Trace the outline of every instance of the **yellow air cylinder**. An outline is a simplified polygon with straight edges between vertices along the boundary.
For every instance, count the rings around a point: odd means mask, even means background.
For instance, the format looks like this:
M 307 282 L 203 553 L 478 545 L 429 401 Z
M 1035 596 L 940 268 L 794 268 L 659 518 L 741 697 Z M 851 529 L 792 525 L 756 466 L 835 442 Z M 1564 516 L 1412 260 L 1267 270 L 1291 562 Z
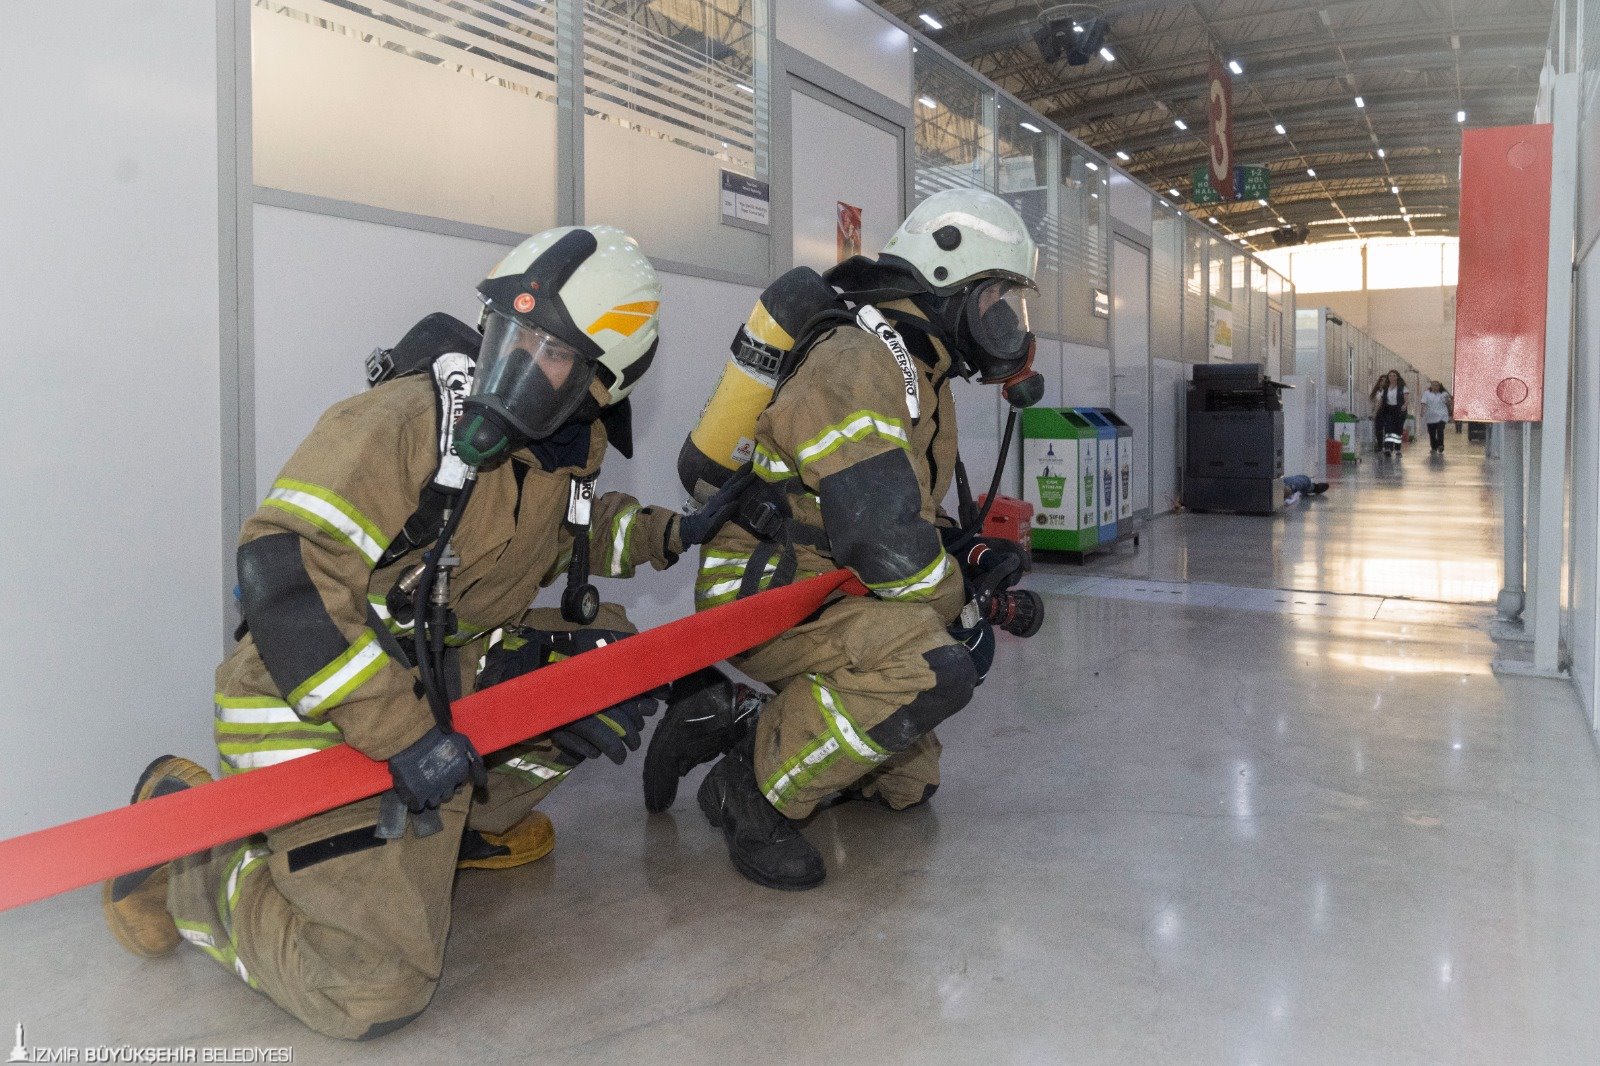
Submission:
M 833 289 L 812 268 L 800 267 L 783 274 L 765 289 L 731 344 L 732 357 L 726 364 L 717 385 L 680 451 L 677 468 L 685 490 L 701 504 L 753 455 L 756 420 L 772 398 L 779 372 L 805 326 L 821 313 L 840 306 Z

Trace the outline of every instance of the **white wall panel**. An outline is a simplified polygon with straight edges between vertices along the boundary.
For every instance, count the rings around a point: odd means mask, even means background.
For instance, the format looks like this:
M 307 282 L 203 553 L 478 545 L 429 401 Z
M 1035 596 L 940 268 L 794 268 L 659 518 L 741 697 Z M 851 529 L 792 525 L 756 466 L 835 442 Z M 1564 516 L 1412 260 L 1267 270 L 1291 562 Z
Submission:
M 855 0 L 784 0 L 773 4 L 778 39 L 894 101 L 910 106 L 912 53 L 909 34 Z
M 7 399 L 0 437 L 8 461 L 0 469 L 0 537 L 10 564 L 0 569 L 0 644 L 11 650 L 0 720 L 8 756 L 0 782 L 0 837 L 124 804 L 140 770 L 157 755 L 177 751 L 211 762 L 211 694 L 222 629 L 217 82 L 217 23 L 212 5 L 112 5 L 87 16 L 80 6 L 30 0 L 6 5 L 0 41 L 0 232 L 0 395 Z
M 1109 406 L 1111 402 L 1111 358 L 1108 350 L 1069 342 L 1062 342 L 1062 406 Z
M 903 158 L 899 136 L 798 91 L 791 91 L 792 159 L 798 162 L 792 175 L 793 265 L 825 270 L 837 263 L 837 206 L 840 201 L 861 208 L 861 250 L 871 256 L 885 245 L 900 223 Z M 819 165 L 828 160 L 850 160 L 850 166 Z
M 1132 179 L 1120 171 L 1112 169 L 1110 180 L 1110 208 L 1112 216 L 1115 220 L 1149 237 L 1152 232 L 1152 218 L 1154 203 L 1149 193 Z
M 374 347 L 394 345 L 411 325 L 432 311 L 445 311 L 474 324 L 478 313 L 475 286 L 508 249 L 502 245 L 257 204 L 255 208 L 256 493 L 264 495 L 284 463 L 328 406 L 365 388 L 363 360 Z

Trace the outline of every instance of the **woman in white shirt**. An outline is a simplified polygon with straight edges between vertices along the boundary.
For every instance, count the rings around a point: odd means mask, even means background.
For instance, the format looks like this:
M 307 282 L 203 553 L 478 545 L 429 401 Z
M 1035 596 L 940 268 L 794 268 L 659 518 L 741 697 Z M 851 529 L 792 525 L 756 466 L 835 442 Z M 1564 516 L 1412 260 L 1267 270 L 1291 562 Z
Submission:
M 1444 452 L 1444 435 L 1445 427 L 1451 416 L 1452 397 L 1444 388 L 1441 382 L 1434 380 L 1421 398 L 1424 417 L 1429 433 L 1432 453 L 1438 454 Z
M 1374 389 L 1371 398 L 1374 405 L 1374 424 L 1375 434 L 1380 446 L 1380 454 L 1398 456 L 1401 451 L 1408 398 L 1403 380 L 1398 370 L 1390 370 Z

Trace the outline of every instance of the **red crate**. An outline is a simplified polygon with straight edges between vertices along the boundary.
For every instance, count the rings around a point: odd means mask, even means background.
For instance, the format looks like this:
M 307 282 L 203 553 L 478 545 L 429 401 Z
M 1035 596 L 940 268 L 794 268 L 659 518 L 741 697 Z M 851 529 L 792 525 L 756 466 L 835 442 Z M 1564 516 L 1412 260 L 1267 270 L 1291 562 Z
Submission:
M 984 521 L 983 536 L 1008 540 L 1018 544 L 1022 548 L 1027 567 L 1031 568 L 1031 530 L 1034 512 L 1033 505 L 1025 501 L 999 494 Z M 987 493 L 977 497 L 980 508 L 987 498 Z

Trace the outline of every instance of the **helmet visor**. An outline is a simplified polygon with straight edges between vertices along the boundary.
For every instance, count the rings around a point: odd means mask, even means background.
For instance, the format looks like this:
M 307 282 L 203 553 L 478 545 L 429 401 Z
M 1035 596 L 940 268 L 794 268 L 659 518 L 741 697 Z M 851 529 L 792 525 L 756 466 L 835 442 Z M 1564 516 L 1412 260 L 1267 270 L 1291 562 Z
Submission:
M 969 356 L 983 382 L 1003 381 L 1026 365 L 1032 338 L 1029 327 L 1025 288 L 1009 280 L 987 279 L 974 286 L 967 298 L 964 320 L 970 343 Z
M 497 410 L 530 441 L 540 440 L 550 435 L 572 417 L 587 396 L 594 372 L 594 364 L 568 345 L 543 330 L 530 328 L 501 314 L 489 312 L 470 394 Z

